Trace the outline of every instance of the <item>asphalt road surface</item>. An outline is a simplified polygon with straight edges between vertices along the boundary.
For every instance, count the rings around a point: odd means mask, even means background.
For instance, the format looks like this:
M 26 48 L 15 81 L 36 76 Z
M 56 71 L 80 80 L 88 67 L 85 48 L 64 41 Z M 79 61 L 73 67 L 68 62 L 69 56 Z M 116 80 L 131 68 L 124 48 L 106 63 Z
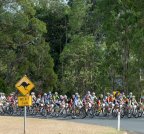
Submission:
M 120 126 L 121 130 L 124 130 L 130 132 L 127 134 L 144 134 L 144 115 L 143 117 L 137 118 L 130 118 L 124 117 L 126 118 L 121 118 L 120 122 Z M 69 118 L 53 118 L 55 119 L 62 120 L 66 120 L 71 122 L 75 122 L 87 124 L 92 124 L 111 127 L 118 129 L 117 128 L 118 121 L 117 118 L 109 117 L 96 117 L 92 118 L 78 119 L 71 119 L 71 117 L 67 117 Z
M 144 118 L 133 118 L 127 119 L 129 118 L 123 118 L 125 119 L 121 119 L 121 130 L 125 130 L 129 131 L 133 133 L 142 134 L 144 134 Z M 115 128 L 117 128 L 117 119 L 109 118 L 110 119 L 104 118 L 95 118 L 91 119 L 87 118 L 85 119 L 79 119 L 71 120 L 71 121 L 83 123 L 90 124 L 94 124 L 98 125 L 107 126 Z

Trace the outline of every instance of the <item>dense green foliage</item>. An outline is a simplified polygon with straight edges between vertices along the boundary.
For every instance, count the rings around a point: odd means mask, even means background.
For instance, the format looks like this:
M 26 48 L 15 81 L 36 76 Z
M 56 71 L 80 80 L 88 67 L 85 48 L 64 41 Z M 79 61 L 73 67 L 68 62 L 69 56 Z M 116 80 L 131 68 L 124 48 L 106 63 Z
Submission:
M 7 1 L 1 2 L 0 11 L 0 64 L 0 68 L 1 86 L 2 84 L 1 90 L 5 92 L 5 88 L 9 88 L 9 91 L 13 91 L 15 90 L 14 86 L 17 81 L 24 75 L 26 74 L 33 80 L 36 85 L 37 89 L 42 89 L 46 90 L 49 89 L 53 89 L 53 88 L 56 84 L 57 77 L 53 70 L 54 64 L 50 54 L 49 53 L 50 49 L 49 45 L 45 40 L 43 36 L 44 33 L 47 33 L 46 24 L 35 17 L 36 11 L 30 2 L 23 0 L 22 0 L 17 2 L 15 1 L 10 1 L 12 2 Z
M 19 78 L 26 74 L 36 83 L 37 90 L 41 89 L 45 91 L 54 90 L 70 94 L 77 92 L 82 94 L 89 90 L 99 93 L 104 93 L 108 91 L 119 90 L 127 92 L 131 91 L 135 92 L 137 96 L 140 96 L 143 90 L 143 83 L 140 79 L 140 70 L 144 70 L 144 56 L 143 52 L 144 44 L 144 0 L 74 0 L 70 0 L 67 2 L 64 0 L 12 0 L 10 1 L 6 0 L 4 1 L 0 1 L 0 90 L 6 92 L 14 91 L 14 85 Z

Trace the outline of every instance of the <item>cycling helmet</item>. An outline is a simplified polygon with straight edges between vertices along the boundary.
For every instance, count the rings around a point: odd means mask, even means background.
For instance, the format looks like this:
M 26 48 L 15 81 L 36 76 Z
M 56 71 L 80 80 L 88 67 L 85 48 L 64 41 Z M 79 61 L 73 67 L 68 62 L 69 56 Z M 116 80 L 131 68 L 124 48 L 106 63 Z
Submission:
M 95 92 L 93 92 L 92 95 L 95 95 Z
M 77 96 L 80 94 L 76 93 L 74 94 Z
M 31 95 L 34 95 L 36 93 L 32 92 L 31 91 Z
M 111 93 L 107 92 L 107 96 L 111 95 L 109 94 Z
M 103 98 L 103 94 L 100 94 L 100 98 Z
M 47 93 L 44 93 L 44 96 L 47 96 Z
M 61 94 L 60 97 L 60 99 L 63 99 L 64 98 Z
M 50 90 L 48 93 L 48 94 L 52 94 Z
M 64 95 L 64 98 L 67 99 L 67 95 Z
M 124 100 L 126 97 L 124 94 L 123 96 Z
M 133 98 L 135 98 L 134 94 L 132 97 Z
M 72 95 L 72 98 L 75 98 L 75 95 Z
M 90 94 L 90 91 L 88 91 L 87 94 Z
M 134 93 L 130 92 L 129 95 L 132 95 Z
M 55 92 L 55 95 L 58 95 L 58 92 Z

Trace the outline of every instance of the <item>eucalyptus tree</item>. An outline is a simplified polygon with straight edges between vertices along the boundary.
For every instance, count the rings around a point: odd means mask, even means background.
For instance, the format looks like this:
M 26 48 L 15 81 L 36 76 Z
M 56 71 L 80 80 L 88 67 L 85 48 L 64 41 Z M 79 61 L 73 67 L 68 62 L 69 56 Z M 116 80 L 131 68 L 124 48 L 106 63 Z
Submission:
M 33 79 L 33 80 L 38 88 L 52 89 L 55 85 L 57 77 L 53 70 L 54 63 L 49 53 L 50 50 L 48 42 L 46 44 L 43 34 L 47 32 L 46 26 L 44 22 L 41 21 L 35 17 L 36 12 L 33 6 L 33 3 L 23 0 L 18 1 L 16 0 L 13 0 L 9 1 L 1 1 L 0 8 L 0 66 L 1 80 L 11 91 L 14 90 L 14 85 L 19 78 L 26 74 Z
M 107 51 L 112 54 L 111 56 L 116 60 L 111 64 L 115 64 L 119 65 L 112 70 L 116 70 L 116 74 L 121 75 L 123 78 L 123 88 L 128 94 L 128 91 L 135 91 L 134 87 L 135 88 L 138 89 L 137 84 L 139 80 L 139 72 L 140 64 L 136 61 L 140 61 L 138 58 L 139 56 L 139 59 L 143 57 L 143 54 L 141 54 L 141 49 L 143 42 L 142 38 L 143 36 L 143 26 L 142 28 L 143 22 L 142 24 L 143 12 L 144 3 L 142 0 L 138 1 L 134 0 L 130 1 L 118 0 L 112 1 L 114 0 L 98 0 L 96 5 L 95 14 L 100 21 L 102 26 L 102 32 L 104 33 L 106 45 L 107 45 L 107 48 L 115 48 Z M 113 55 L 112 53 L 114 49 L 117 50 Z M 115 43 L 115 47 L 111 47 L 114 45 Z M 115 53 L 117 56 L 119 57 L 115 57 Z M 142 61 L 141 61 L 141 65 L 142 65 Z

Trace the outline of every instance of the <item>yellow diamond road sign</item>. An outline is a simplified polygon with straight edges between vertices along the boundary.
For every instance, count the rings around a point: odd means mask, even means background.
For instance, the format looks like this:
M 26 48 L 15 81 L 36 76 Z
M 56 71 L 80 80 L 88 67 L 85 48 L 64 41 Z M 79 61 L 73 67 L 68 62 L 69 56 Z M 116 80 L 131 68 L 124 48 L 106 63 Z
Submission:
M 20 92 L 24 95 L 28 94 L 34 87 L 34 85 L 26 75 L 21 79 L 19 79 L 21 80 L 17 82 L 15 86 Z
M 18 99 L 18 106 L 31 106 L 32 104 L 32 97 L 30 96 L 19 96 Z

